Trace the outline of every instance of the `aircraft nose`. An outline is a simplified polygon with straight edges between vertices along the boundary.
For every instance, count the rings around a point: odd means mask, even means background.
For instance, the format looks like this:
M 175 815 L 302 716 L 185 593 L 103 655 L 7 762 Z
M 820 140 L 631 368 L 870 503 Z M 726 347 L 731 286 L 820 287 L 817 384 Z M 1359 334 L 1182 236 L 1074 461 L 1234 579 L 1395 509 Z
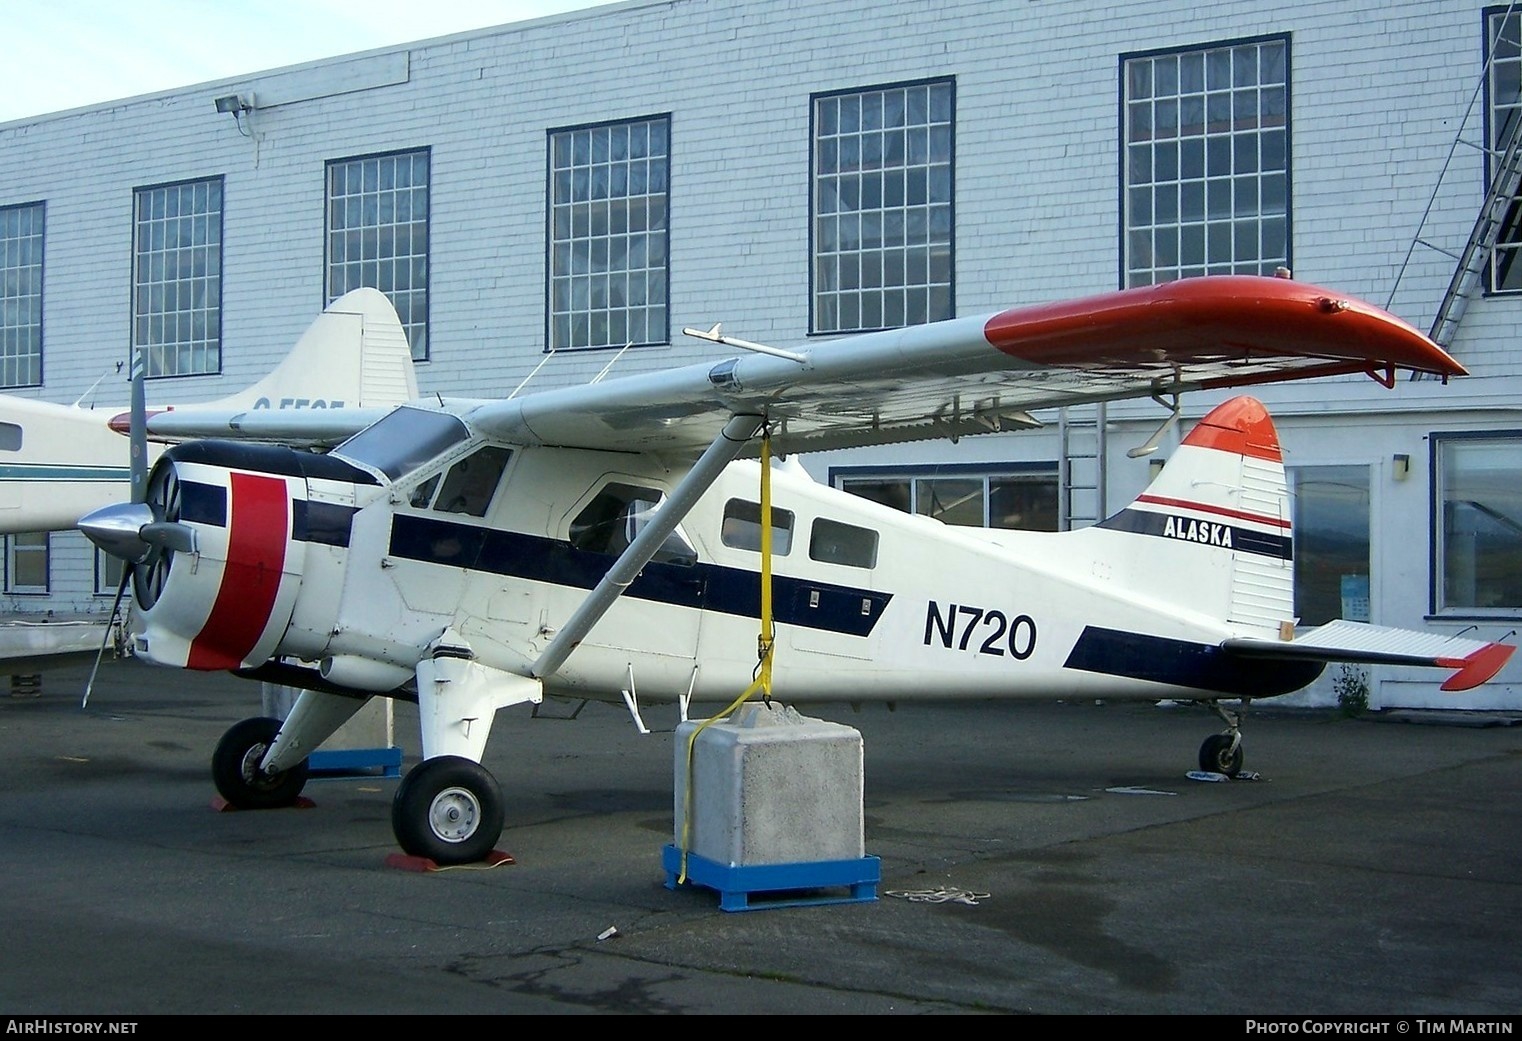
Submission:
M 152 509 L 146 503 L 118 503 L 95 510 L 79 520 L 78 527 L 92 542 L 104 551 L 129 563 L 141 563 L 148 555 L 151 546 L 142 537 L 142 530 L 155 521 Z

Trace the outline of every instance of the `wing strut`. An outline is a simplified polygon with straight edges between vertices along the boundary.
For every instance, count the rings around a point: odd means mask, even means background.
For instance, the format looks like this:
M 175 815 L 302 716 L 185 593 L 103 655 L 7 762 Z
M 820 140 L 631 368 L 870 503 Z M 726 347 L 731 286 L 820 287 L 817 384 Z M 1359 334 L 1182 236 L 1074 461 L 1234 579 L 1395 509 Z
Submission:
M 760 415 L 733 415 L 722 431 L 673 491 L 666 503 L 661 506 L 541 654 L 529 671 L 533 677 L 543 680 L 555 673 L 581 641 L 652 558 L 666 539 L 728 464 L 740 454 L 748 440 L 760 429 L 764 418 Z

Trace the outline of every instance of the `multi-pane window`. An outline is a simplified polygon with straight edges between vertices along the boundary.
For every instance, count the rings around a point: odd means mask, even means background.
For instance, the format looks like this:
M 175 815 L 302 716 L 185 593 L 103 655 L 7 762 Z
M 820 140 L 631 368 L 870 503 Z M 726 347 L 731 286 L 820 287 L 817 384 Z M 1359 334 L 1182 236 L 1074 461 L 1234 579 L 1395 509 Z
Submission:
M 94 593 L 98 596 L 115 596 L 121 585 L 125 564 L 121 559 L 96 547 L 93 554 L 94 560 Z
M 942 320 L 954 316 L 953 197 L 954 85 L 952 80 L 934 81 L 814 96 L 812 118 L 812 262 L 811 331 L 821 334 L 900 327 Z
M 327 167 L 326 294 L 329 303 L 351 290 L 364 287 L 378 289 L 390 299 L 407 334 L 414 360 L 428 359 L 428 274 L 430 186 L 430 152 L 423 150 L 330 161 Z
M 133 299 L 133 347 L 146 350 L 146 375 L 153 377 L 205 374 L 220 372 L 223 181 L 218 178 L 136 189 L 134 194 Z
M 41 384 L 44 226 L 44 206 L 40 203 L 0 207 L 0 386 L 9 387 L 35 386 Z
M 1294 613 L 1301 625 L 1319 625 L 1340 618 L 1357 621 L 1370 621 L 1370 469 L 1365 465 L 1296 466 L 1288 474 L 1292 494 L 1294 604 Z
M 1433 435 L 1435 518 L 1435 609 L 1457 613 L 1515 612 L 1522 607 L 1522 434 Z
M 548 236 L 548 349 L 553 350 L 659 344 L 669 342 L 668 291 L 669 117 L 661 116 L 608 124 L 550 131 L 548 138 L 549 191 Z
M 15 594 L 46 594 L 49 590 L 49 535 L 45 532 L 12 535 L 5 537 L 5 592 Z
M 1290 181 L 1288 39 L 1277 37 L 1195 49 L 1122 56 L 1123 285 L 1140 286 L 1205 274 L 1273 274 L 1290 263 Z
M 882 471 L 872 468 L 844 468 L 831 471 L 833 486 L 905 512 L 933 517 L 953 525 L 1048 531 L 1058 531 L 1058 492 L 1056 468 L 1043 467 L 1013 471 L 979 472 L 956 471 L 950 473 L 942 466 L 933 473 L 919 474 L 904 470 Z
M 1496 174 L 1495 161 L 1506 149 L 1522 112 L 1522 14 L 1509 7 L 1486 12 L 1486 40 L 1489 48 L 1486 83 L 1488 106 L 1487 134 L 1490 146 L 1486 168 L 1487 179 Z M 1488 278 L 1490 290 L 1501 292 L 1522 291 L 1522 266 L 1516 263 L 1522 244 L 1522 195 L 1513 198 L 1490 258 Z

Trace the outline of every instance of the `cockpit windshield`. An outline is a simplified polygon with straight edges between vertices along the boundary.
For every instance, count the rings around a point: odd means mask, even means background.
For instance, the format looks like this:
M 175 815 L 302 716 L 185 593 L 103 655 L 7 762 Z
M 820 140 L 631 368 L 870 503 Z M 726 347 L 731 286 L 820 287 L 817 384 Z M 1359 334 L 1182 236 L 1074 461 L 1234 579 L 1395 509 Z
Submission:
M 378 470 L 394 481 L 432 460 L 445 450 L 467 438 L 469 431 L 460 419 L 449 414 L 402 406 L 338 446 L 332 454 L 371 469 Z

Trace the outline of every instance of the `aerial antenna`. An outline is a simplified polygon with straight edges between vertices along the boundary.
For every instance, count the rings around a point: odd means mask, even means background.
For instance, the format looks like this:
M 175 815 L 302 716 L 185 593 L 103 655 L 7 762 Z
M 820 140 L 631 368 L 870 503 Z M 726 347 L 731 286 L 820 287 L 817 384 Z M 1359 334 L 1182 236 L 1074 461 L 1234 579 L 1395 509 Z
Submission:
M 557 349 L 551 348 L 546 351 L 543 358 L 533 369 L 514 389 L 505 400 L 511 400 L 537 375 L 540 370 L 557 353 Z
M 805 365 L 809 363 L 809 358 L 805 355 L 724 335 L 721 332 L 721 324 L 716 323 L 712 328 L 706 331 L 690 328 L 683 328 L 684 335 L 728 346 L 733 346 L 759 353 L 781 358 Z

